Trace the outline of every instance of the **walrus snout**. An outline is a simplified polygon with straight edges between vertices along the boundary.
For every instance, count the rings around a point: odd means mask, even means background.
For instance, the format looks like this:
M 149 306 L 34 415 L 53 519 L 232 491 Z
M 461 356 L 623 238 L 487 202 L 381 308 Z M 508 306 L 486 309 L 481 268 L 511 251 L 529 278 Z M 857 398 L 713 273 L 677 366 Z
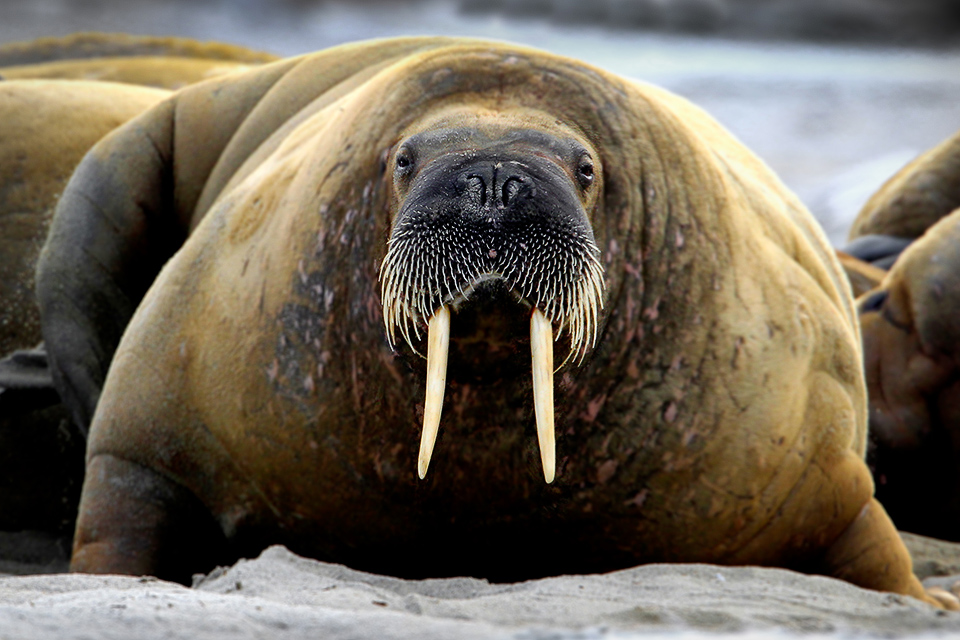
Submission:
M 492 280 L 502 285 L 529 314 L 535 412 L 545 479 L 550 483 L 554 476 L 553 389 L 554 324 L 570 333 L 570 355 L 582 358 L 595 341 L 603 293 L 603 272 L 588 215 L 588 204 L 594 201 L 594 161 L 584 144 L 535 129 L 512 128 L 488 130 L 460 128 L 429 131 L 402 141 L 394 155 L 394 185 L 398 209 L 381 269 L 382 298 L 387 338 L 393 346 L 398 327 L 406 343 L 416 352 L 410 329 L 419 341 L 423 324 L 427 324 L 427 388 L 419 465 L 420 478 L 426 473 L 438 429 L 450 350 L 451 311 L 470 301 Z
M 602 269 L 584 201 L 593 180 L 593 162 L 584 146 L 536 131 L 510 131 L 492 139 L 470 130 L 446 130 L 405 140 L 396 151 L 394 184 L 399 202 L 386 255 L 381 266 L 382 297 L 388 340 L 395 345 L 397 328 L 413 351 L 426 322 L 443 306 L 457 307 L 471 297 L 479 284 L 492 279 L 502 280 L 519 299 L 571 333 L 572 352 L 582 357 L 596 335 L 597 310 L 602 303 Z
M 524 199 L 534 198 L 536 194 L 536 185 L 532 178 L 518 162 L 500 162 L 493 160 L 478 163 L 462 173 L 458 181 L 461 192 L 462 205 L 464 213 L 478 215 L 489 215 L 503 212 Z

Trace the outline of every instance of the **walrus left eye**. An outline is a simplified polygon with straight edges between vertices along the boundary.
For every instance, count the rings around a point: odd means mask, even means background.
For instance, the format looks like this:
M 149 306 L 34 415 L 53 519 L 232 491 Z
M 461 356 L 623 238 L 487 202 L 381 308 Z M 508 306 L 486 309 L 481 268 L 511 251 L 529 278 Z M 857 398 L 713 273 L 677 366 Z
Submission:
M 594 169 L 593 162 L 588 158 L 583 158 L 580 162 L 577 173 L 578 180 L 582 188 L 587 188 L 594 182 Z
M 405 149 L 401 149 L 396 153 L 395 163 L 396 169 L 398 173 L 402 173 L 409 169 L 413 165 L 413 160 L 409 152 Z

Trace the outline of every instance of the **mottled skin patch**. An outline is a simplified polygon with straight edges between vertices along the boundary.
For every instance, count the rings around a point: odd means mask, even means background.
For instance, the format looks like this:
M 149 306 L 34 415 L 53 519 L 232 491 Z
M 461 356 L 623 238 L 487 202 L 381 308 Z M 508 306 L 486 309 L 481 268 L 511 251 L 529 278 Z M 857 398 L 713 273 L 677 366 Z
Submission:
M 866 411 L 857 329 L 848 286 L 824 237 L 803 207 L 763 165 L 702 112 L 671 94 L 606 74 L 578 62 L 508 45 L 427 37 L 363 43 L 277 63 L 236 78 L 182 92 L 117 144 L 140 144 L 145 131 L 169 167 L 176 215 L 193 220 L 194 231 L 145 296 L 117 350 L 91 432 L 88 470 L 73 562 L 74 570 L 157 573 L 182 578 L 202 562 L 166 556 L 195 530 L 220 529 L 219 549 L 251 554 L 268 542 L 283 542 L 298 552 L 371 570 L 410 576 L 468 574 L 507 579 L 612 569 L 650 561 L 700 561 L 778 565 L 842 576 L 858 584 L 927 598 L 910 571 L 909 556 L 878 503 L 863 459 Z M 580 366 L 569 366 L 557 376 L 558 469 L 555 484 L 544 484 L 536 450 L 526 338 L 496 343 L 502 375 L 463 372 L 469 352 L 488 348 L 465 332 L 451 337 L 465 364 L 452 363 L 440 436 L 427 480 L 417 481 L 416 454 L 423 408 L 424 362 L 407 347 L 391 352 L 384 333 L 377 278 L 396 208 L 387 166 L 394 144 L 454 106 L 462 127 L 502 119 L 535 129 L 552 117 L 597 151 L 602 193 L 587 213 L 605 270 L 605 297 L 598 341 Z M 291 176 L 280 206 L 249 233 L 229 237 L 247 194 L 272 194 L 277 175 Z M 246 114 L 227 121 L 214 115 L 215 91 L 227 92 Z M 176 161 L 200 143 L 210 162 L 185 168 Z M 460 326 L 488 327 L 483 319 L 462 313 Z M 128 207 L 121 196 L 99 204 L 107 209 Z M 139 522 L 130 524 L 126 508 L 141 508 Z

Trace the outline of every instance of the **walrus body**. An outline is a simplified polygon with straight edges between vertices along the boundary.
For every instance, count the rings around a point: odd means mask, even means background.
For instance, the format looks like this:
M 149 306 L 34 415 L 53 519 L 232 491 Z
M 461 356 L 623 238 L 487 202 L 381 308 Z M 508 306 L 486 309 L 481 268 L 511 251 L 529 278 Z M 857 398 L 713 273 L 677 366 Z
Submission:
M 914 160 L 892 177 L 863 207 L 851 232 L 853 242 L 865 247 L 877 238 L 898 237 L 911 243 L 898 257 L 882 280 L 858 299 L 864 344 L 864 355 L 870 403 L 870 461 L 877 483 L 877 494 L 901 529 L 950 540 L 960 540 L 960 456 L 957 452 L 958 405 L 960 306 L 960 140 L 960 132 Z
M 944 539 L 960 540 L 960 380 L 960 209 L 941 219 L 904 252 L 878 287 L 859 299 L 870 407 L 871 458 L 877 482 L 877 494 L 888 508 L 896 523 L 906 530 Z
M 405 577 L 470 574 L 499 579 L 606 570 L 657 560 L 778 565 L 835 575 L 861 585 L 929 599 L 911 573 L 909 556 L 874 493 L 864 455 L 866 411 L 859 336 L 850 292 L 831 249 L 812 218 L 766 167 L 703 113 L 676 96 L 559 57 L 506 45 L 428 37 L 363 43 L 320 52 L 186 89 L 107 138 L 86 157 L 64 194 L 39 273 L 46 339 L 66 382 L 89 407 L 96 405 L 96 374 L 108 366 L 112 336 L 99 334 L 97 317 L 132 314 L 96 406 L 72 567 L 81 571 L 151 573 L 181 579 L 212 564 L 280 541 L 300 553 Z M 477 248 L 479 272 L 454 288 L 449 246 L 427 272 L 419 309 L 388 304 L 406 338 L 390 347 L 385 257 L 407 227 L 420 234 L 455 229 L 492 229 L 546 218 L 545 235 L 574 230 L 588 253 L 596 247 L 603 273 L 594 340 L 576 338 L 570 322 L 557 344 L 558 357 L 579 346 L 556 383 L 557 458 L 555 483 L 545 484 L 537 451 L 526 323 L 554 301 L 514 291 L 497 260 L 505 250 L 527 251 L 529 242 Z M 414 472 L 426 374 L 419 332 L 433 328 L 441 306 L 452 315 L 440 440 L 425 480 Z M 158 269 L 177 236 L 187 238 L 147 291 L 146 273 Z M 43 287 L 47 277 L 67 285 L 68 297 Z M 509 179 L 505 167 L 522 166 L 527 174 Z M 513 264 L 539 269 L 524 252 Z M 447 170 L 456 180 L 429 182 Z M 476 158 L 488 163 L 455 173 Z M 91 254 L 104 268 L 92 274 Z
M 944 142 L 914 159 L 883 184 L 865 203 L 851 226 L 848 245 L 842 248 L 844 253 L 883 270 L 889 269 L 905 249 L 939 220 L 960 206 L 960 131 Z M 856 287 L 866 287 L 875 276 L 868 267 L 858 265 L 855 260 L 847 261 L 840 257 L 858 295 L 866 292 Z
M 77 81 L 23 81 L 0 81 L 0 285 L 0 531 L 41 530 L 71 536 L 83 476 L 84 440 L 70 425 L 70 420 L 54 389 L 44 351 L 35 349 L 41 341 L 40 314 L 35 298 L 34 271 L 59 196 L 80 159 L 103 135 L 166 97 L 170 92 L 126 85 Z
M 82 157 L 105 134 L 155 104 L 168 95 L 165 91 L 110 83 L 47 81 L 0 81 L 0 176 L 0 356 L 15 349 L 32 347 L 41 341 L 39 312 L 34 301 L 34 270 L 58 197 Z
M 35 266 L 58 199 L 80 159 L 105 134 L 170 94 L 147 86 L 174 88 L 220 74 L 246 69 L 276 57 L 228 45 L 199 43 L 188 39 L 102 34 L 81 34 L 75 36 L 34 40 L 0 46 L 0 293 L 0 531 L 38 530 L 71 538 L 83 474 L 84 437 L 69 425 L 71 420 L 54 387 L 42 340 L 34 287 Z
M 939 220 L 960 206 L 960 131 L 934 148 L 920 155 L 889 179 L 864 205 L 851 227 L 849 235 L 851 240 L 870 234 L 879 234 L 912 239 L 918 238 Z
M 174 90 L 216 76 L 248 69 L 255 65 L 276 60 L 276 56 L 222 43 L 202 43 L 184 38 L 140 36 L 121 34 L 82 33 L 63 38 L 43 38 L 31 41 L 6 44 L 0 48 L 0 76 L 8 80 L 25 79 L 77 79 L 128 83 Z
M 105 134 L 170 94 L 160 88 L 174 88 L 277 59 L 271 55 L 220 43 L 201 43 L 189 39 L 89 33 L 60 38 L 44 38 L 0 46 L 0 186 L 0 410 L 9 420 L 2 426 L 15 428 L 26 419 L 23 414 L 57 403 L 42 349 L 32 351 L 41 340 L 39 312 L 35 302 L 34 271 L 55 207 L 68 179 L 85 153 Z M 78 421 L 83 425 L 90 420 L 87 415 Z

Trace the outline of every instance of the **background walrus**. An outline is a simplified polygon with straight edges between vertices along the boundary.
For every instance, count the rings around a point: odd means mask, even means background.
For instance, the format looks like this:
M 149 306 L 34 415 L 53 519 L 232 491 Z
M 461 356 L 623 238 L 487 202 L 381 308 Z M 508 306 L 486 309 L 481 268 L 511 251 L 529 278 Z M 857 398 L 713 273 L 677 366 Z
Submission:
M 73 568 L 184 577 L 229 553 L 249 553 L 271 540 L 319 557 L 404 576 L 472 573 L 498 579 L 605 569 L 658 560 L 774 564 L 837 575 L 861 585 L 928 598 L 910 571 L 909 557 L 873 492 L 863 456 L 866 412 L 858 336 L 849 290 L 830 249 L 810 216 L 766 168 L 703 113 L 676 97 L 552 55 L 506 45 L 430 38 L 362 43 L 289 60 L 184 90 L 107 138 L 83 161 L 63 198 L 39 274 L 46 338 L 77 398 L 95 406 L 97 374 L 108 365 L 113 327 L 100 334 L 100 320 L 130 314 L 178 236 L 190 238 L 165 266 L 130 321 L 95 410 Z M 557 353 L 575 352 L 558 385 L 556 481 L 544 483 L 551 441 L 543 427 L 538 446 L 531 386 L 530 345 L 547 333 L 538 314 L 562 334 Z M 425 481 L 413 472 L 421 411 L 426 365 L 409 347 L 439 353 L 450 335 L 443 429 Z M 403 256 L 388 259 L 388 245 L 428 249 L 430 258 L 406 271 Z M 603 271 L 603 285 L 576 290 L 592 278 L 591 255 Z M 42 286 L 50 278 L 69 283 L 67 298 Z M 65 228 L 83 232 L 90 244 L 65 242 Z M 485 239 L 457 257 L 460 239 Z M 571 294 L 591 303 L 566 305 Z M 89 269 L 92 254 L 106 269 Z
M 119 34 L 85 33 L 63 38 L 45 38 L 0 46 L 0 167 L 0 242 L 0 360 L 17 350 L 34 348 L 40 340 L 39 313 L 34 301 L 34 270 L 57 200 L 80 159 L 104 135 L 169 94 L 158 89 L 179 87 L 214 76 L 246 69 L 258 63 L 275 60 L 275 56 L 221 43 L 202 43 L 183 38 L 165 38 Z M 0 366 L 0 390 L 30 386 L 33 378 L 49 378 L 41 352 L 23 355 Z M 15 412 L 7 405 L 5 415 Z
M 887 180 L 875 194 L 865 203 L 851 226 L 848 244 L 843 248 L 844 252 L 880 268 L 888 269 L 907 246 L 922 235 L 939 220 L 960 206 L 960 131 L 932 149 L 920 155 Z M 848 272 L 855 281 L 857 267 L 851 267 Z
M 934 225 L 901 255 L 879 286 L 858 300 L 863 334 L 866 377 L 870 394 L 870 459 L 877 483 L 877 493 L 902 529 L 949 540 L 960 540 L 960 459 L 957 452 L 958 421 L 960 417 L 960 236 L 960 208 Z
M 134 84 L 174 87 L 252 66 L 275 57 L 233 46 L 182 39 L 108 34 L 81 34 L 65 38 L 48 38 L 0 46 L 0 268 L 0 531 L 33 531 L 65 536 L 69 546 L 83 474 L 83 437 L 73 428 L 53 386 L 41 340 L 39 310 L 35 302 L 34 271 L 57 201 L 79 160 L 106 133 L 165 98 L 170 92 Z M 0 560 L 14 550 L 0 544 Z M 99 82 L 92 79 L 124 81 Z
M 960 206 L 960 131 L 934 148 L 920 155 L 888 180 L 864 205 L 851 227 L 849 237 L 851 241 L 870 234 L 879 234 L 911 239 L 918 238 L 937 221 Z
M 873 290 L 864 293 L 858 302 L 864 345 L 864 356 L 870 403 L 870 449 L 868 457 L 877 481 L 877 494 L 899 527 L 906 530 L 950 540 L 960 540 L 960 458 L 957 453 L 957 383 L 960 370 L 957 347 L 960 324 L 960 224 L 960 132 L 912 161 L 894 176 L 864 205 L 852 234 L 854 246 L 865 250 L 878 238 L 885 244 L 893 237 L 905 239 L 907 248 L 894 254 L 896 261 Z
M 40 316 L 34 292 L 34 270 L 59 196 L 80 159 L 104 134 L 168 96 L 168 91 L 110 83 L 45 80 L 0 81 L 0 291 L 0 531 L 38 530 L 56 532 L 71 537 L 82 478 L 84 441 L 76 429 L 70 428 L 70 420 L 54 389 L 43 350 L 36 348 L 41 341 Z
M 31 41 L 8 43 L 0 47 L 0 76 L 6 79 L 74 79 L 119 82 L 170 89 L 175 89 L 222 74 L 243 70 L 259 64 L 276 60 L 274 55 L 220 42 L 200 42 L 185 38 L 147 36 L 117 33 L 80 33 L 60 38 L 41 38 Z

